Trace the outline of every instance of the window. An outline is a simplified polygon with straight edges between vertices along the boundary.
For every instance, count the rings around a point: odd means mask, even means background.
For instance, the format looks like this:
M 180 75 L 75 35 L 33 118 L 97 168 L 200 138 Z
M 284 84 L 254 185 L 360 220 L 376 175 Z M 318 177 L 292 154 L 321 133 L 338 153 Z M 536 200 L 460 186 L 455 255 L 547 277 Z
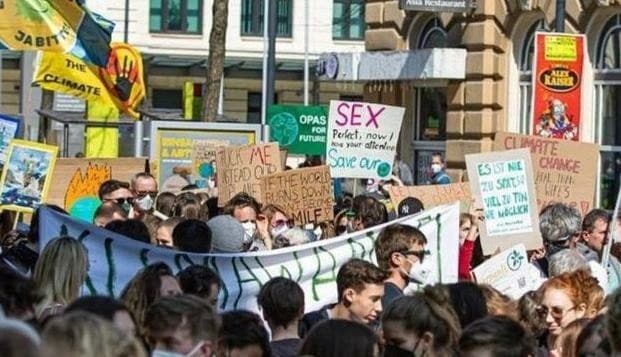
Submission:
M 365 24 L 365 0 L 334 0 L 333 7 L 333 40 L 364 40 Z
M 519 74 L 520 104 L 519 131 L 522 134 L 530 134 L 532 122 L 531 121 L 532 89 L 532 70 L 534 62 L 534 53 L 535 45 L 534 40 L 536 31 L 545 31 L 544 22 L 540 19 L 530 27 L 525 38 L 520 51 L 519 60 Z
M 149 26 L 150 32 L 183 33 L 194 33 L 198 34 L 202 33 L 202 0 L 150 0 L 150 22 Z
M 242 7 L 241 36 L 263 36 L 264 22 L 264 0 L 242 0 Z M 277 37 L 292 37 L 292 0 L 276 0 L 277 22 Z
M 162 109 L 183 109 L 183 94 L 182 90 L 172 89 L 155 89 L 155 87 L 152 91 L 152 98 L 153 108 Z
M 247 123 L 259 124 L 261 123 L 262 107 L 262 94 L 255 92 L 248 92 L 247 103 Z
M 423 49 L 438 48 L 443 48 L 447 47 L 447 32 L 442 26 L 439 19 L 435 17 L 427 23 L 423 31 L 418 43 L 417 48 Z

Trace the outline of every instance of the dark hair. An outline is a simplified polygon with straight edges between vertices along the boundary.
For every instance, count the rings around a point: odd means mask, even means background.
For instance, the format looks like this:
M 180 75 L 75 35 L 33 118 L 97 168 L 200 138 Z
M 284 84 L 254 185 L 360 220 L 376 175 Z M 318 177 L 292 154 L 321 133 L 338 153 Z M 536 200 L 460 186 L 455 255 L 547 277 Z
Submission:
M 248 346 L 254 345 L 258 345 L 261 349 L 263 353 L 263 357 L 270 357 L 271 351 L 268 333 L 263 324 L 263 322 L 259 316 L 249 311 L 241 310 L 224 312 L 221 316 L 222 322 L 218 337 L 219 344 L 218 351 L 229 351 L 234 348 L 241 349 Z
M 37 341 L 35 341 L 35 334 L 38 341 L 38 336 L 35 331 L 29 329 L 25 322 L 24 322 L 7 319 L 5 320 L 0 320 L 0 356 L 7 357 L 38 357 L 42 355 Z
M 340 303 L 343 297 L 344 291 L 349 288 L 353 289 L 357 292 L 361 292 L 365 288 L 365 284 L 372 284 L 383 285 L 384 281 L 389 277 L 389 273 L 366 261 L 359 259 L 352 259 L 342 265 L 338 272 L 336 280 L 337 284 L 338 300 Z
M 609 211 L 602 209 L 597 208 L 593 209 L 586 214 L 582 222 L 582 230 L 588 232 L 592 232 L 595 227 L 596 220 L 602 220 L 607 224 L 610 222 L 612 215 Z
M 482 290 L 477 284 L 470 282 L 459 282 L 456 283 L 445 285 L 448 290 L 450 295 L 451 305 L 457 314 L 462 328 L 465 328 L 474 321 L 475 321 L 488 315 L 486 300 Z
M 259 202 L 253 197 L 247 193 L 241 192 L 231 198 L 222 209 L 222 213 L 228 215 L 233 216 L 235 209 L 241 209 L 247 207 L 251 207 L 258 215 L 261 211 L 261 206 Z
M 112 322 L 116 313 L 120 311 L 125 311 L 131 316 L 133 321 L 133 316 L 127 307 L 120 301 L 108 296 L 84 296 L 77 299 L 68 306 L 63 312 L 66 313 L 73 311 L 85 311 L 101 317 Z
M 201 211 L 201 206 L 199 198 L 195 194 L 191 192 L 181 192 L 175 199 L 172 210 L 172 216 L 183 217 L 189 219 L 201 219 L 200 215 Z
M 0 305 L 8 317 L 19 318 L 29 312 L 34 313 L 34 306 L 41 302 L 44 296 L 39 291 L 34 280 L 26 277 L 1 264 L 0 265 Z
M 208 267 L 203 265 L 192 265 L 180 271 L 177 275 L 181 289 L 184 293 L 198 296 L 204 299 L 209 297 L 212 293 L 213 284 L 215 284 L 217 290 L 223 284 L 218 274 Z
M 480 351 L 480 349 L 484 349 L 490 352 L 489 356 L 516 357 L 526 357 L 533 356 L 536 348 L 534 337 L 524 329 L 524 327 L 517 322 L 505 316 L 489 316 L 474 322 L 465 329 L 459 341 L 459 347 L 460 353 L 466 353 L 470 351 Z
M 614 352 L 621 352 L 621 288 L 617 288 L 614 293 L 610 296 L 607 304 L 608 308 L 608 311 L 606 315 L 606 329 L 610 338 L 610 343 L 612 348 Z
M 613 349 L 611 345 L 609 330 L 607 332 L 607 319 L 606 315 L 599 315 L 584 327 L 578 336 L 576 343 L 576 348 L 575 355 L 579 357 L 603 357 L 612 355 Z
M 147 243 L 147 244 L 151 243 L 151 237 L 148 228 L 145 223 L 137 219 L 129 219 L 124 221 L 120 220 L 115 220 L 108 223 L 104 228 L 127 237 L 140 242 Z
M 109 194 L 117 190 L 121 189 L 125 189 L 130 190 L 130 186 L 129 183 L 113 179 L 103 182 L 100 186 L 98 192 L 99 199 L 102 200 L 104 196 Z
M 418 229 L 409 225 L 399 224 L 392 224 L 381 231 L 375 242 L 375 253 L 378 265 L 381 269 L 388 270 L 392 267 L 390 263 L 392 254 L 400 252 L 407 252 L 413 244 L 418 244 L 423 245 L 427 244 L 427 240 L 423 233 Z
M 220 320 L 215 310 L 211 305 L 199 298 L 191 295 L 182 295 L 171 297 L 163 297 L 151 305 L 146 313 L 144 325 L 147 335 L 170 330 L 187 329 L 195 343 L 199 340 L 208 340 L 216 343 Z
M 435 157 L 439 157 L 441 162 L 443 163 L 441 164 L 445 164 L 445 159 L 443 153 L 439 152 L 433 152 L 431 156 L 432 158 Z
M 331 357 L 353 356 L 360 357 L 374 357 L 379 346 L 379 338 L 370 328 L 362 324 L 347 320 L 335 319 L 328 319 L 317 324 L 311 329 L 303 342 L 298 355 L 302 356 Z
M 536 337 L 543 335 L 547 329 L 546 322 L 546 314 L 547 310 L 541 305 L 542 293 L 539 289 L 535 291 L 530 291 L 524 294 L 518 301 L 518 308 L 519 320 L 525 327 L 528 330 Z
M 169 217 L 173 216 L 172 215 L 172 211 L 173 207 L 176 197 L 176 195 L 170 192 L 161 192 L 157 197 L 155 203 L 155 209 L 159 212 Z
M 301 318 L 304 312 L 304 292 L 295 281 L 282 277 L 276 277 L 268 281 L 261 289 L 257 298 L 258 305 L 262 308 L 263 315 L 269 324 L 275 327 L 281 326 L 285 328 L 297 321 Z
M 196 253 L 209 253 L 211 250 L 211 231 L 205 222 L 197 219 L 188 219 L 176 225 L 172 232 L 173 244 L 175 247 L 181 251 Z
M 355 212 L 356 218 L 360 220 L 365 229 L 387 222 L 387 214 L 385 206 L 375 198 L 370 196 L 360 195 L 354 198 L 352 209 Z

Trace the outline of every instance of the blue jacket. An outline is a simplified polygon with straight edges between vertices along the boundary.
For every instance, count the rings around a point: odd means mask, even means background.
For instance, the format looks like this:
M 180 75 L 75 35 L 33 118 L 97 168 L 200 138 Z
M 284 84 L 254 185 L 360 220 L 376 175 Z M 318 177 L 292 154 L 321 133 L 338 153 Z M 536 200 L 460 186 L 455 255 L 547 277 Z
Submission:
M 441 185 L 450 184 L 451 180 L 444 170 L 443 170 L 432 176 L 430 184 L 434 184 Z

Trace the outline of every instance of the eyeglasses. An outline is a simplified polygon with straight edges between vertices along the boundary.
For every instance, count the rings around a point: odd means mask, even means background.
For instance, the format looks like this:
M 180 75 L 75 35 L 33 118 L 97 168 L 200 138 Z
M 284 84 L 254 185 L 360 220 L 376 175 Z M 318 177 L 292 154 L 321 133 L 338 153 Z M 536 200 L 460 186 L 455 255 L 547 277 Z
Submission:
M 405 251 L 399 252 L 405 256 L 409 255 L 416 256 L 421 263 L 423 262 L 425 256 L 430 254 L 430 252 L 426 250 L 422 250 L 418 251 Z
M 153 198 L 157 197 L 158 191 L 137 191 L 136 194 L 137 197 L 141 198 L 146 196 L 147 195 L 151 196 Z

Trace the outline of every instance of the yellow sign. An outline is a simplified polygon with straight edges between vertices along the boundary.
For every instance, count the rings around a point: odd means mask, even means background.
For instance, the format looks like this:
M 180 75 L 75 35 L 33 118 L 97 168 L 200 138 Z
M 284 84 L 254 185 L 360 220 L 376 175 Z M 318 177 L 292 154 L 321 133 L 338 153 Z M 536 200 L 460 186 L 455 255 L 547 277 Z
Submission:
M 119 132 L 118 128 L 98 127 L 89 127 L 86 131 L 86 158 L 117 158 L 119 145 Z M 115 107 L 101 104 L 97 102 L 88 102 L 87 118 L 89 122 L 117 122 L 119 117 L 119 110 Z
M 561 35 L 557 36 L 547 35 L 545 38 L 545 59 L 548 61 L 577 61 L 577 43 L 575 37 Z

